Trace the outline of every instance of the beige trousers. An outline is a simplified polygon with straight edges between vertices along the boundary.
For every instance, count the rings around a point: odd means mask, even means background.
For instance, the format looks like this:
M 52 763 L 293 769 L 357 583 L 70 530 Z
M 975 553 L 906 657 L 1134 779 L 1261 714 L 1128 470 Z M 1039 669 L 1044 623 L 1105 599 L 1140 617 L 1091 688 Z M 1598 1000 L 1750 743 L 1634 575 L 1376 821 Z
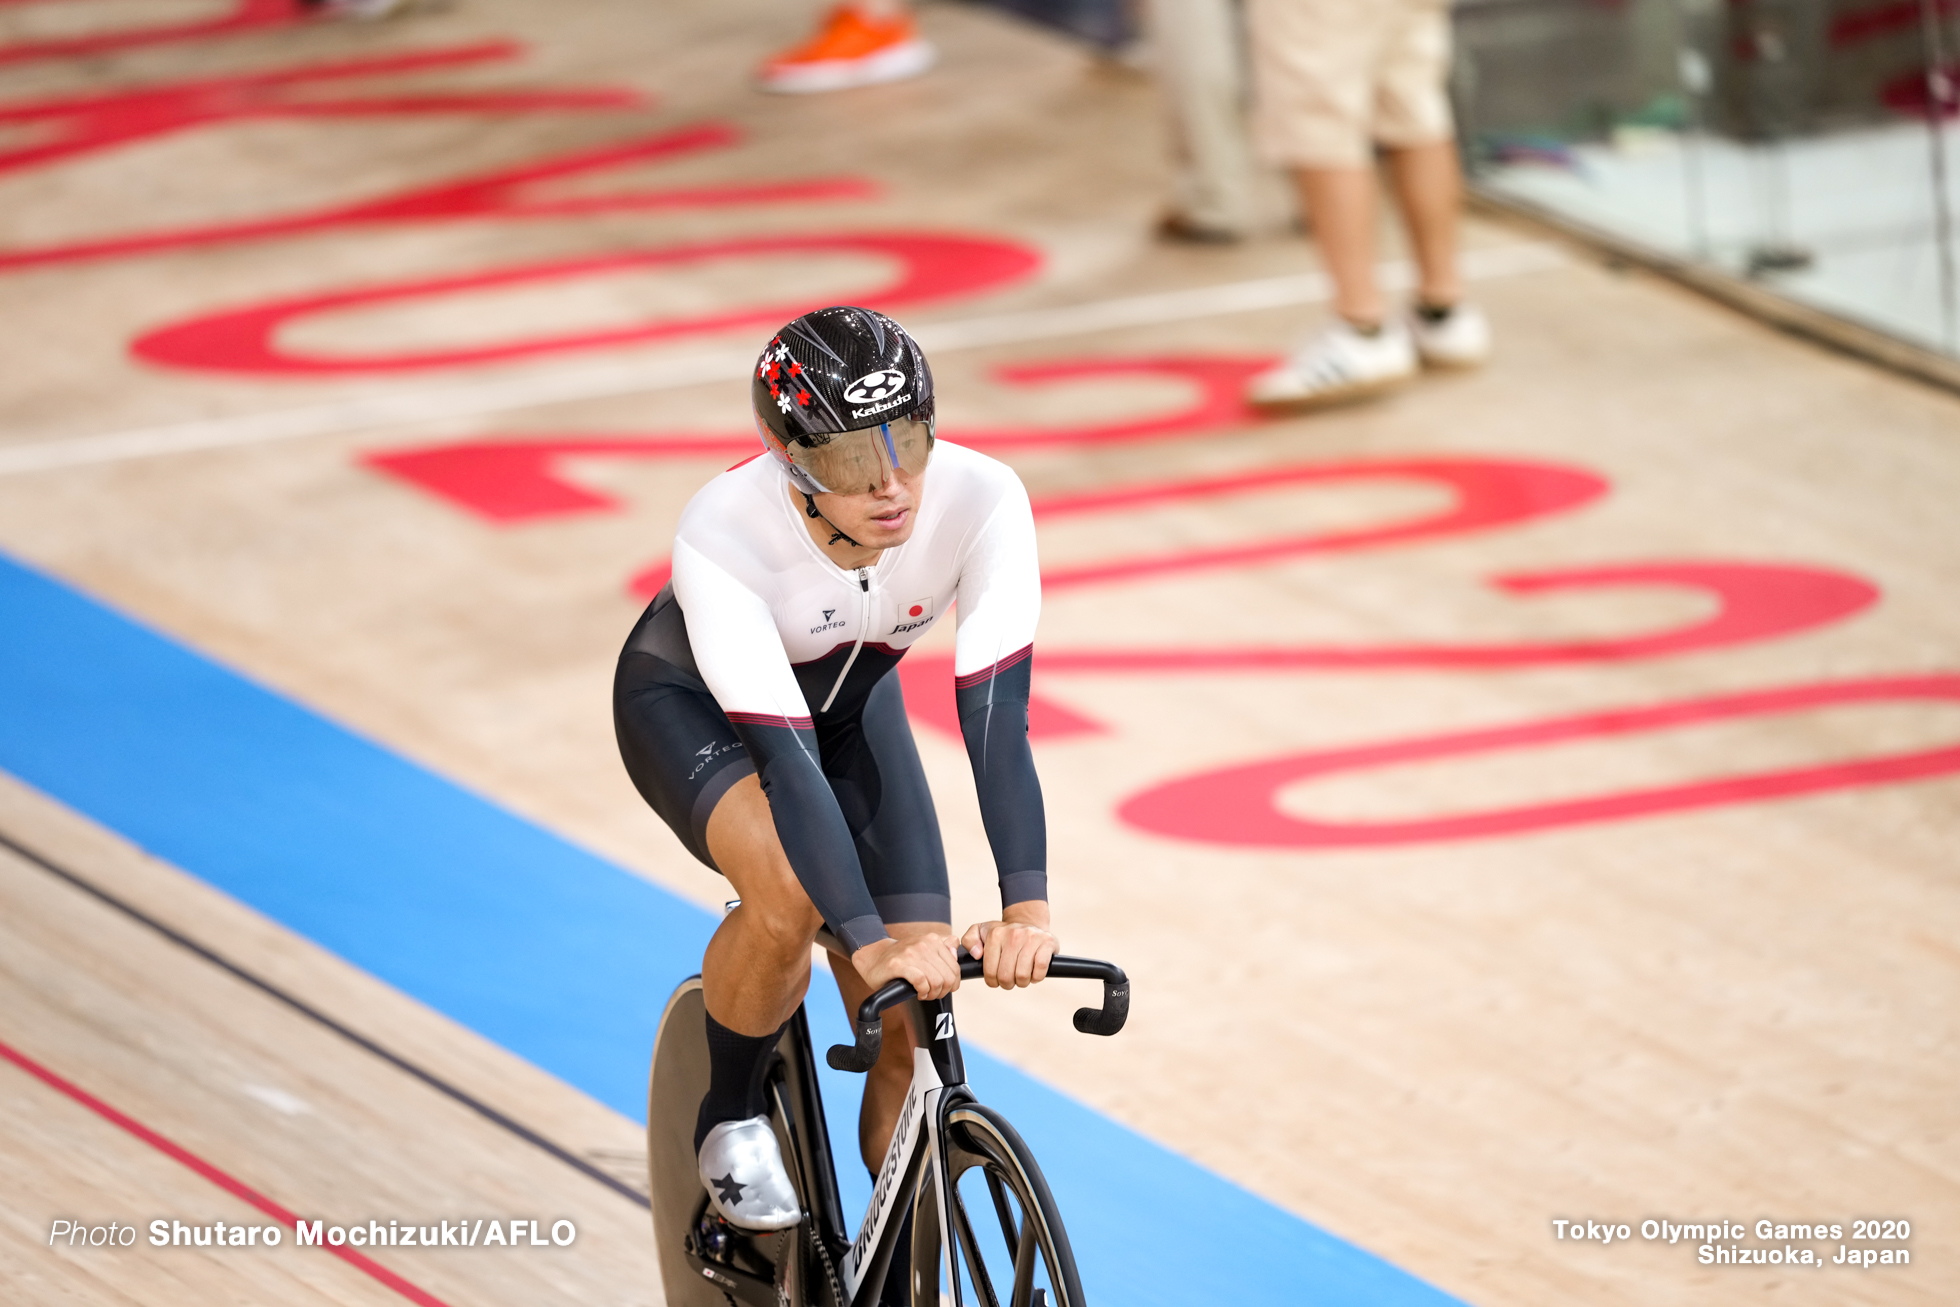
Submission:
M 1256 100 L 1252 134 L 1262 159 L 1283 167 L 1349 168 L 1369 165 L 1375 145 L 1393 147 L 1429 144 L 1453 138 L 1454 124 L 1447 93 L 1451 46 L 1448 0 L 1246 0 Z
M 1258 218 L 1257 171 L 1246 124 L 1246 79 L 1238 7 L 1233 0 L 1149 0 L 1148 14 L 1159 79 L 1169 113 L 1176 164 L 1172 210 L 1196 226 L 1244 236 L 1254 228 Z

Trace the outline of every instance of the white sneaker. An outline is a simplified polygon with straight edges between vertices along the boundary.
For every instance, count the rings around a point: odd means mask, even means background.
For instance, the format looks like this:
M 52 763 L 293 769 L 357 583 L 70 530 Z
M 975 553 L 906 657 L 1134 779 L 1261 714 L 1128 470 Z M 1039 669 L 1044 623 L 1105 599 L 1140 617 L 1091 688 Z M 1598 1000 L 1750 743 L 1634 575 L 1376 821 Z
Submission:
M 1476 367 L 1488 360 L 1492 347 L 1492 333 L 1488 320 L 1480 308 L 1470 302 L 1459 302 L 1445 318 L 1435 322 L 1426 321 L 1414 308 L 1408 313 L 1407 323 L 1417 351 L 1424 365 L 1432 368 L 1455 369 Z
M 796 1225 L 801 1218 L 800 1206 L 783 1162 L 776 1136 L 766 1116 L 716 1124 L 704 1139 L 698 1158 L 700 1178 L 715 1212 L 732 1225 L 751 1231 L 775 1231 Z
M 1375 335 L 1364 335 L 1344 320 L 1337 320 L 1278 365 L 1251 378 L 1244 396 L 1254 407 L 1290 409 L 1315 407 L 1365 398 L 1398 387 L 1417 375 L 1418 359 L 1410 331 L 1403 322 L 1387 320 Z

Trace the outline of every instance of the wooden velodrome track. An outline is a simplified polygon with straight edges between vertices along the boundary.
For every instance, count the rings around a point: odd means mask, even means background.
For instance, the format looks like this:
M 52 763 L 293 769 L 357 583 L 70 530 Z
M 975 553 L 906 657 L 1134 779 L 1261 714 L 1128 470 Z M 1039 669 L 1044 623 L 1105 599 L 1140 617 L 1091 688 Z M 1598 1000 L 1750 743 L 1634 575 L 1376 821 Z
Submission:
M 1128 966 L 1138 995 L 1130 1030 L 1107 1043 L 1068 1030 L 1075 992 L 964 998 L 979 1088 L 1021 1122 L 1056 1176 L 1098 1303 L 1935 1304 L 1959 1301 L 1960 1059 L 1960 404 L 1514 230 L 1473 225 L 1471 267 L 1502 337 L 1495 365 L 1350 412 L 1263 422 L 1238 407 L 1238 382 L 1320 312 L 1311 254 L 1291 239 L 1191 252 L 1149 242 L 1165 154 L 1149 83 L 984 10 L 926 8 L 945 65 L 921 82 L 805 102 L 753 95 L 748 68 L 808 22 L 803 3 L 462 0 L 380 25 L 299 24 L 262 0 L 5 0 L 0 12 L 0 1043 L 0 1273 L 17 1303 L 659 1302 L 634 1101 L 660 1000 L 691 963 L 724 892 L 638 801 L 615 760 L 606 702 L 612 660 L 693 488 L 748 451 L 742 373 L 763 331 L 815 302 L 873 301 L 918 327 L 935 354 L 945 434 L 1010 459 L 1036 498 L 1048 581 L 1035 708 L 1063 940 Z M 572 1246 L 372 1250 L 151 1248 L 146 1222 L 277 1224 L 283 1213 L 330 1223 L 572 1219 Z M 945 631 L 905 665 L 966 918 L 986 914 L 993 875 L 947 712 Z M 1744 1222 L 1743 1247 L 1907 1249 L 1909 1266 L 1700 1265 L 1693 1244 L 1639 1238 L 1644 1219 Z M 143 1225 L 132 1247 L 48 1246 L 56 1220 Z M 1559 1240 L 1554 1220 L 1629 1224 L 1626 1243 Z M 1761 1220 L 1843 1225 L 1843 1239 L 1756 1238 Z M 1860 1218 L 1910 1219 L 1905 1242 L 1853 1239 Z

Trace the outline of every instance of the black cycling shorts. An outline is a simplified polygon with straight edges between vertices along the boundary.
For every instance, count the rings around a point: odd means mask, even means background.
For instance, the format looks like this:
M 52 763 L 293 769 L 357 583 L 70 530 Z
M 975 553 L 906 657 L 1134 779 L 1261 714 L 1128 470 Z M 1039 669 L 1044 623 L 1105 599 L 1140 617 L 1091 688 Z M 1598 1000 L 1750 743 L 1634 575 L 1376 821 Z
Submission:
M 616 734 L 623 762 L 639 793 L 700 862 L 718 871 L 705 841 L 708 819 L 729 788 L 757 770 L 747 750 L 694 667 L 677 607 L 665 590 L 637 625 L 618 662 L 613 699 Z M 876 683 L 855 715 L 821 724 L 818 731 L 821 766 L 852 836 L 868 890 L 884 922 L 951 922 L 949 877 L 936 813 L 906 714 L 897 676 L 889 672 Z

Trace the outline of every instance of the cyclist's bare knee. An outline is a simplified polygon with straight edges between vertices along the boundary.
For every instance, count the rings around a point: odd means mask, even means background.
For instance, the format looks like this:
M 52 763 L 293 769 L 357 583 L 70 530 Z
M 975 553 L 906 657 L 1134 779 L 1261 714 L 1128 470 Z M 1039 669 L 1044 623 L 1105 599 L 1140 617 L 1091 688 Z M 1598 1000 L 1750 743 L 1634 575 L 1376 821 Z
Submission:
M 717 931 L 703 959 L 704 998 L 710 1015 L 729 1028 L 743 1034 L 764 1034 L 781 1026 L 802 1000 L 809 982 L 809 946 L 822 922 L 781 850 L 766 797 L 753 774 L 731 786 L 711 814 L 706 833 L 709 852 L 743 904 Z
M 716 806 L 707 824 L 706 836 L 709 852 L 741 901 L 745 932 L 755 944 L 791 955 L 807 948 L 823 922 L 789 863 L 776 832 L 770 807 L 756 776 L 750 775 L 730 787 Z
M 807 961 L 808 951 L 823 923 L 821 918 L 797 884 L 794 894 L 761 894 L 751 897 L 751 891 L 742 891 L 742 913 L 751 939 L 774 953 Z

